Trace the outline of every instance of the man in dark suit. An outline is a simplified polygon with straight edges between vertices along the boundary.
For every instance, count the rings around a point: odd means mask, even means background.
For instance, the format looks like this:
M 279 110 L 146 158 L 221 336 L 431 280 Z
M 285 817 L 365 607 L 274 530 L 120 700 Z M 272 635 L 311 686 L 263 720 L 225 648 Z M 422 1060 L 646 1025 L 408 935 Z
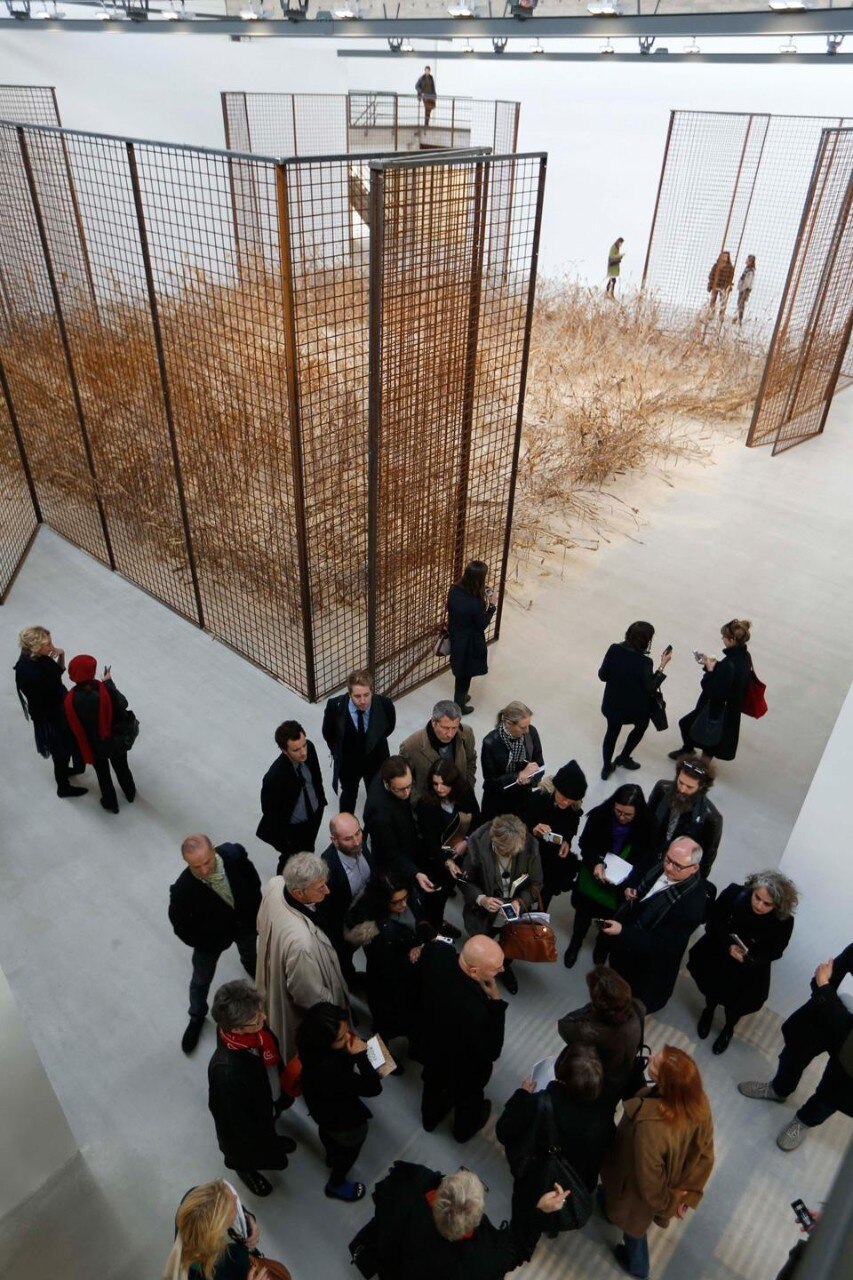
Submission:
M 706 795 L 713 784 L 715 772 L 712 762 L 706 757 L 688 757 L 678 760 L 674 783 L 663 779 L 656 782 L 649 798 L 648 809 L 653 831 L 652 851 L 660 857 L 674 839 L 685 835 L 700 845 L 703 851 L 700 874 L 707 879 L 718 852 L 723 828 L 723 816 Z
M 369 790 L 364 812 L 365 830 L 370 840 L 377 874 L 395 874 L 410 882 L 416 880 L 421 890 L 427 893 L 434 892 L 435 887 L 425 872 L 419 869 L 423 859 L 423 850 L 410 801 L 413 784 L 412 772 L 407 762 L 400 756 L 390 756 L 381 767 Z
M 704 883 L 698 875 L 703 850 L 695 841 L 682 837 L 671 844 L 662 858 L 633 870 L 624 888 L 625 901 L 617 910 L 615 918 L 605 922 L 601 929 L 602 937 L 608 939 L 609 965 L 628 982 L 635 998 L 641 1001 L 649 1014 L 659 1011 L 671 996 L 683 956 L 693 932 L 701 924 L 706 912 L 707 897 Z
M 348 812 L 342 812 L 331 819 L 330 826 L 331 843 L 321 855 L 329 870 L 327 883 L 329 894 L 319 906 L 320 921 L 332 942 L 338 955 L 343 975 L 349 987 L 358 978 L 353 963 L 354 948 L 343 938 L 344 917 L 353 900 L 371 879 L 374 871 L 373 857 L 363 837 L 362 829 L 358 819 Z
M 454 1108 L 454 1138 L 464 1143 L 485 1125 L 492 1106 L 483 1093 L 503 1046 L 506 1002 L 501 999 L 495 979 L 503 969 L 503 952 L 498 943 L 482 934 L 468 940 L 459 955 L 448 941 L 437 940 L 424 946 L 419 963 L 422 997 L 418 1045 L 423 1063 L 422 1123 L 425 1131 L 432 1132 L 447 1112 Z
M 219 957 L 232 943 L 236 943 L 243 967 L 253 978 L 255 973 L 257 940 L 256 920 L 261 900 L 260 879 L 243 846 L 229 842 L 216 847 L 206 834 L 193 834 L 184 839 L 180 850 L 187 867 L 170 889 L 169 919 L 177 936 L 192 949 L 192 975 L 189 991 L 189 1022 L 182 1038 L 182 1050 L 188 1054 L 196 1047 L 208 1009 L 207 997 Z
M 297 721 L 284 721 L 275 731 L 275 740 L 282 753 L 267 772 L 263 780 L 261 794 L 262 817 L 256 832 L 258 837 L 278 850 L 280 855 L 276 874 L 280 874 L 288 857 L 297 852 L 313 852 L 326 803 L 326 799 L 316 748 L 307 740 L 304 728 Z
M 383 761 L 389 757 L 388 738 L 396 727 L 396 713 L 392 699 L 375 694 L 372 675 L 364 669 L 350 672 L 347 678 L 347 693 L 329 699 L 325 708 L 322 733 L 333 759 L 333 788 L 337 794 L 340 784 L 340 811 L 353 813 L 361 780 L 367 790 Z

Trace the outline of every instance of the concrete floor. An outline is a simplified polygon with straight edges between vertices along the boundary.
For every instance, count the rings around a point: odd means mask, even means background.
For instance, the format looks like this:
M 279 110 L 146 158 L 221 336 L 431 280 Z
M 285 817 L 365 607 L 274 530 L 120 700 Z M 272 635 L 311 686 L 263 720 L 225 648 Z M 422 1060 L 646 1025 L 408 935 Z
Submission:
M 38 758 L 8 679 L 0 690 L 4 792 L 0 960 L 80 1147 L 82 1156 L 3 1228 L 0 1269 L 7 1280 L 63 1274 L 64 1280 L 140 1280 L 157 1276 L 170 1244 L 174 1209 L 187 1186 L 223 1173 L 206 1102 L 206 1063 L 215 1041 L 210 1023 L 193 1058 L 181 1055 L 190 957 L 166 921 L 168 886 L 181 870 L 179 842 L 191 829 L 246 843 L 264 879 L 274 871 L 275 853 L 255 839 L 260 778 L 275 754 L 272 730 L 286 716 L 298 716 L 318 744 L 322 708 L 308 706 L 251 666 L 44 529 L 0 614 L 2 648 L 11 666 L 19 627 L 46 624 L 69 654 L 86 650 L 108 663 L 143 725 L 132 759 L 140 797 L 115 818 L 99 808 L 95 792 L 73 803 L 55 799 L 49 763 Z M 473 687 L 478 741 L 506 700 L 520 696 L 534 708 L 549 767 L 576 756 L 590 777 L 589 808 L 613 789 L 599 781 L 600 690 L 595 673 L 606 646 L 636 617 L 648 617 L 676 651 L 665 688 L 672 723 L 695 699 L 698 680 L 691 648 L 715 649 L 720 624 L 735 614 L 752 618 L 755 665 L 768 686 L 769 716 L 744 725 L 740 758 L 722 767 L 714 797 L 727 823 L 715 878 L 721 887 L 750 870 L 777 864 L 851 679 L 853 612 L 849 573 L 853 392 L 838 398 L 825 437 L 778 458 L 723 442 L 711 467 L 679 467 L 671 487 L 647 477 L 620 490 L 642 508 L 644 527 L 591 555 L 579 552 L 513 593 L 533 606 L 507 605 L 502 641 L 491 650 L 491 674 Z M 653 1046 L 668 1041 L 697 1053 L 715 1111 L 718 1166 L 700 1211 L 652 1239 L 653 1274 L 671 1280 L 773 1277 L 796 1236 L 788 1204 L 798 1194 L 810 1204 L 823 1200 L 851 1130 L 846 1119 L 824 1126 L 799 1152 L 784 1157 L 772 1139 L 791 1109 L 748 1102 L 735 1091 L 738 1079 L 767 1075 L 777 1052 L 779 1019 L 805 997 L 809 974 L 787 991 L 773 990 L 769 1008 L 745 1022 L 726 1056 L 716 1058 L 694 1038 L 699 995 L 683 976 L 670 1005 L 648 1028 Z M 323 1199 L 324 1168 L 314 1128 L 299 1103 L 285 1120 L 300 1147 L 269 1200 L 257 1202 L 266 1250 L 289 1265 L 296 1280 L 351 1277 L 345 1245 L 369 1212 Z M 387 1083 L 354 1176 L 371 1183 L 398 1157 L 450 1170 L 462 1161 L 484 1175 L 493 1221 L 509 1212 L 509 1179 L 491 1125 L 461 1151 L 444 1128 L 427 1136 L 417 1124 L 419 1080 L 413 1069 Z M 577 969 L 527 966 L 509 1007 L 507 1044 L 490 1089 L 497 1110 L 536 1059 L 556 1047 L 555 1018 L 583 1001 L 586 951 Z M 523 1277 L 616 1277 L 604 1229 L 595 1222 L 577 1238 L 543 1243 Z M 452 689 L 445 675 L 399 703 L 399 737 L 425 722 L 431 703 Z M 665 754 L 677 740 L 652 732 L 638 752 L 645 788 L 671 771 Z M 555 903 L 555 924 L 565 936 L 572 912 L 565 897 Z M 236 955 L 228 954 L 217 975 L 222 981 L 242 975 Z M 850 939 L 815 939 L 815 960 Z

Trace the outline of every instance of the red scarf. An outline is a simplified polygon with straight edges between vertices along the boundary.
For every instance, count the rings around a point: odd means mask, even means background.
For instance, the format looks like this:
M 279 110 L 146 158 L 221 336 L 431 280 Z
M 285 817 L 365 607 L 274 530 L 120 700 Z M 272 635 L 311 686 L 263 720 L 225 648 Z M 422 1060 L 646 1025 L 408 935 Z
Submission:
M 99 699 L 98 734 L 100 741 L 107 741 L 111 735 L 113 708 L 109 692 L 102 681 L 92 680 L 68 692 L 65 697 L 64 706 L 67 721 L 79 746 L 85 764 L 94 764 L 94 755 L 87 735 L 74 706 L 74 695 L 78 688 L 97 687 Z
M 432 1210 L 437 1193 L 438 1187 L 425 1193 L 425 1198 L 431 1210 Z M 474 1231 L 467 1233 L 459 1238 L 465 1240 L 472 1239 L 474 1235 Z
M 273 1067 L 282 1062 L 281 1056 L 274 1037 L 266 1027 L 257 1032 L 247 1033 L 228 1033 L 219 1027 L 219 1034 L 224 1044 L 231 1050 L 252 1049 L 260 1049 L 262 1061 L 266 1067 Z

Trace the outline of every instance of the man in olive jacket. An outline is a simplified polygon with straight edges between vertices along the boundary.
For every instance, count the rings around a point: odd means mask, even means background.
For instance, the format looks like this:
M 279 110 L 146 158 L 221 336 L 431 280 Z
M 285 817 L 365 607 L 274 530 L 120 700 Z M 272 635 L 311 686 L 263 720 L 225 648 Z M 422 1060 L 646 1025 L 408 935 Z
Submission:
M 182 1050 L 188 1054 L 196 1047 L 208 1009 L 207 997 L 219 957 L 232 943 L 236 943 L 244 969 L 254 978 L 256 963 L 256 920 L 261 898 L 260 879 L 243 846 L 229 842 L 216 847 L 206 834 L 193 834 L 185 838 L 180 849 L 187 867 L 170 889 L 169 919 L 177 936 L 192 949 L 192 975 L 189 991 L 189 1022 L 182 1038 Z
M 433 706 L 431 717 L 426 726 L 407 737 L 400 745 L 399 754 L 408 762 L 413 778 L 411 804 L 415 807 L 428 787 L 430 769 L 438 759 L 448 759 L 453 763 L 473 790 L 476 782 L 477 760 L 475 737 L 472 728 L 462 725 L 462 713 L 458 704 L 449 700 L 441 700 Z

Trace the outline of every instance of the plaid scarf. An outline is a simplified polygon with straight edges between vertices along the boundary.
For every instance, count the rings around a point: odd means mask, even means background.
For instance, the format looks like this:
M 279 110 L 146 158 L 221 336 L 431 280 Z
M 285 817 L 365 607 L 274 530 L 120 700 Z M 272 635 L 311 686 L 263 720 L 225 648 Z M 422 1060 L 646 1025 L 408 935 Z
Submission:
M 643 900 L 645 895 L 664 871 L 662 857 L 646 872 L 636 886 L 637 900 L 627 901 L 619 907 L 615 918 L 623 922 L 630 920 L 631 924 L 645 931 L 651 931 L 658 927 L 675 904 L 689 892 L 705 892 L 701 877 L 698 873 L 681 882 L 673 882 L 665 889 L 657 893 L 646 904 Z
M 508 751 L 508 772 L 513 768 L 522 764 L 526 758 L 526 750 L 524 737 L 515 738 L 508 733 L 503 723 L 498 728 L 499 738 Z

